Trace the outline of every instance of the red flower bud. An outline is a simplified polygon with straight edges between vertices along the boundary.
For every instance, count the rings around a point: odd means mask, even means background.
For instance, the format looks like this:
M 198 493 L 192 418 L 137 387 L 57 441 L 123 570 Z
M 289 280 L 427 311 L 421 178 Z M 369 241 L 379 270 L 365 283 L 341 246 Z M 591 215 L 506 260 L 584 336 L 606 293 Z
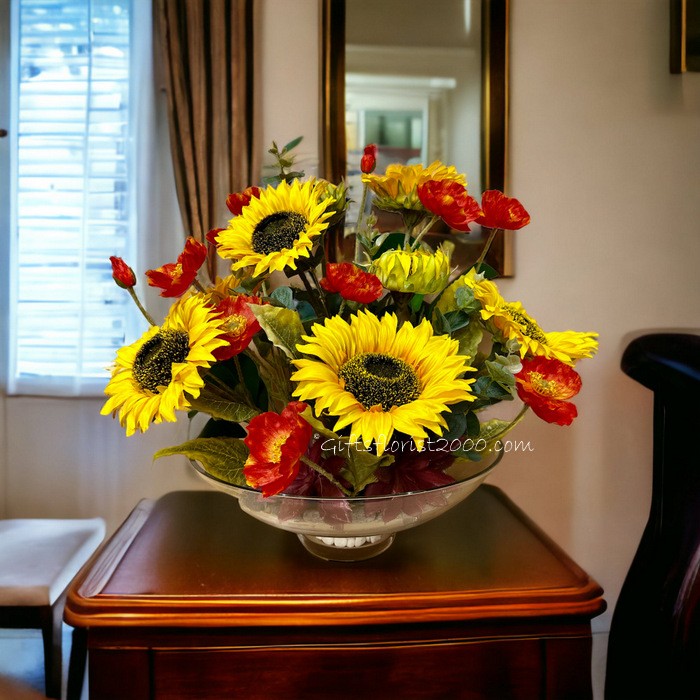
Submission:
M 364 174 L 370 174 L 376 169 L 377 149 L 376 144 L 370 144 L 364 148 L 364 154 L 361 160 L 361 169 Z
M 227 206 L 233 215 L 237 216 L 241 214 L 243 208 L 248 205 L 253 197 L 259 198 L 261 191 L 259 187 L 252 186 L 247 188 L 241 193 L 233 193 L 228 195 L 226 202 Z
M 110 259 L 112 266 L 113 278 L 117 285 L 125 289 L 132 288 L 136 283 L 136 278 L 132 269 L 119 257 L 111 256 Z

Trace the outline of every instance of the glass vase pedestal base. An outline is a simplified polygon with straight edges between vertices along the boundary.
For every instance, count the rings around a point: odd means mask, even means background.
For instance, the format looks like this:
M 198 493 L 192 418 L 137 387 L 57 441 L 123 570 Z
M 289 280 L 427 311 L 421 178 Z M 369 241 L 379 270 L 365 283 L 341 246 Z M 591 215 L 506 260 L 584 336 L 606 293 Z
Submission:
M 395 533 L 365 537 L 320 537 L 301 534 L 297 535 L 303 545 L 312 555 L 328 561 L 338 561 L 345 562 L 362 561 L 376 556 L 386 551 L 395 539 Z

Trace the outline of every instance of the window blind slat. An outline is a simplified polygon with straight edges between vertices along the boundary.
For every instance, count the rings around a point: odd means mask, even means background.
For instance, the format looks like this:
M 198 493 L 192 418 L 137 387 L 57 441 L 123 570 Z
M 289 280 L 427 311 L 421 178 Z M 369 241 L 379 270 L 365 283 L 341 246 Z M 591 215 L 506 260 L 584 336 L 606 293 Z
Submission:
M 109 256 L 115 254 L 132 259 L 132 198 L 129 181 L 131 171 L 130 76 L 130 24 L 132 0 L 17 0 L 19 11 L 17 110 L 17 154 L 14 217 L 16 229 L 13 341 L 14 381 L 44 377 L 52 384 L 59 378 L 106 379 L 104 369 L 113 361 L 115 350 L 124 343 L 129 305 L 112 280 Z

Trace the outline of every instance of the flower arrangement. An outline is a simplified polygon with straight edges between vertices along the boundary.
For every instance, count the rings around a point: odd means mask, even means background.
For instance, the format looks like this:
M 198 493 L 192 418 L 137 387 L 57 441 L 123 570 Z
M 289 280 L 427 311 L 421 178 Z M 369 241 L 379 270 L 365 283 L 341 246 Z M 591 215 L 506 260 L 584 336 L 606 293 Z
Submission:
M 346 187 L 286 170 L 293 165 L 292 143 L 280 150 L 272 144 L 279 171 L 264 188 L 251 187 L 226 199 L 232 216 L 226 228 L 210 230 L 206 245 L 189 237 L 177 261 L 147 272 L 148 283 L 175 300 L 160 326 L 143 309 L 134 290 L 136 275 L 120 258 L 111 258 L 114 280 L 131 294 L 151 326 L 137 342 L 118 350 L 102 413 L 117 415 L 128 436 L 155 423 L 177 420 L 176 410 L 210 416 L 200 436 L 156 452 L 156 458 L 180 453 L 199 461 L 207 472 L 226 482 L 259 490 L 265 498 L 280 493 L 335 498 L 416 491 L 449 484 L 454 478 L 445 470 L 457 461 L 477 461 L 493 450 L 529 408 L 544 421 L 569 426 L 577 412 L 571 401 L 582 385 L 574 364 L 597 351 L 596 333 L 545 332 L 519 302 L 505 301 L 494 282 L 495 272 L 483 261 L 498 230 L 524 228 L 531 219 L 521 203 L 497 191 L 486 191 L 479 202 L 468 194 L 465 177 L 449 165 L 391 165 L 383 175 L 375 174 L 376 146 L 367 146 L 361 164 L 364 187 L 356 236 L 356 253 L 353 262 L 329 263 L 325 252 L 327 233 L 343 219 L 348 201 Z M 426 233 L 441 218 L 456 237 L 468 235 L 472 226 L 482 226 L 488 238 L 476 263 L 468 270 L 453 270 L 449 242 L 433 249 Z M 404 230 L 379 233 L 374 215 L 364 215 L 366 197 L 372 193 L 374 207 L 401 214 Z M 231 264 L 229 276 L 205 285 L 200 272 L 210 247 Z M 484 419 L 484 409 L 519 397 L 524 406 L 514 420 Z

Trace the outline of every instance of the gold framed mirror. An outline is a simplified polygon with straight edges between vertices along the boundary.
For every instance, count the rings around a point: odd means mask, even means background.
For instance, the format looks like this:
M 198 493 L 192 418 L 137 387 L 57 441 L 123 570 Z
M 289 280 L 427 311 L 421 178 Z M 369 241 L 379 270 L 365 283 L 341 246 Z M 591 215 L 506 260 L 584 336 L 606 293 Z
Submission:
M 479 164 L 480 190 L 496 189 L 504 191 L 506 176 L 508 91 L 508 0 L 464 0 L 465 14 L 471 5 L 476 4 L 476 11 L 471 14 L 477 17 L 480 25 L 480 112 L 479 141 Z M 320 0 L 321 37 L 320 46 L 321 54 L 320 175 L 336 183 L 347 176 L 348 165 L 346 125 L 346 48 L 347 10 L 358 6 L 355 0 Z M 497 236 L 486 261 L 502 275 L 513 275 L 512 234 L 507 232 Z M 461 267 L 467 267 L 475 261 L 481 248 L 481 239 L 477 229 L 457 251 L 459 256 L 454 262 Z M 329 254 L 336 259 L 345 257 L 342 231 L 335 231 L 329 246 Z

